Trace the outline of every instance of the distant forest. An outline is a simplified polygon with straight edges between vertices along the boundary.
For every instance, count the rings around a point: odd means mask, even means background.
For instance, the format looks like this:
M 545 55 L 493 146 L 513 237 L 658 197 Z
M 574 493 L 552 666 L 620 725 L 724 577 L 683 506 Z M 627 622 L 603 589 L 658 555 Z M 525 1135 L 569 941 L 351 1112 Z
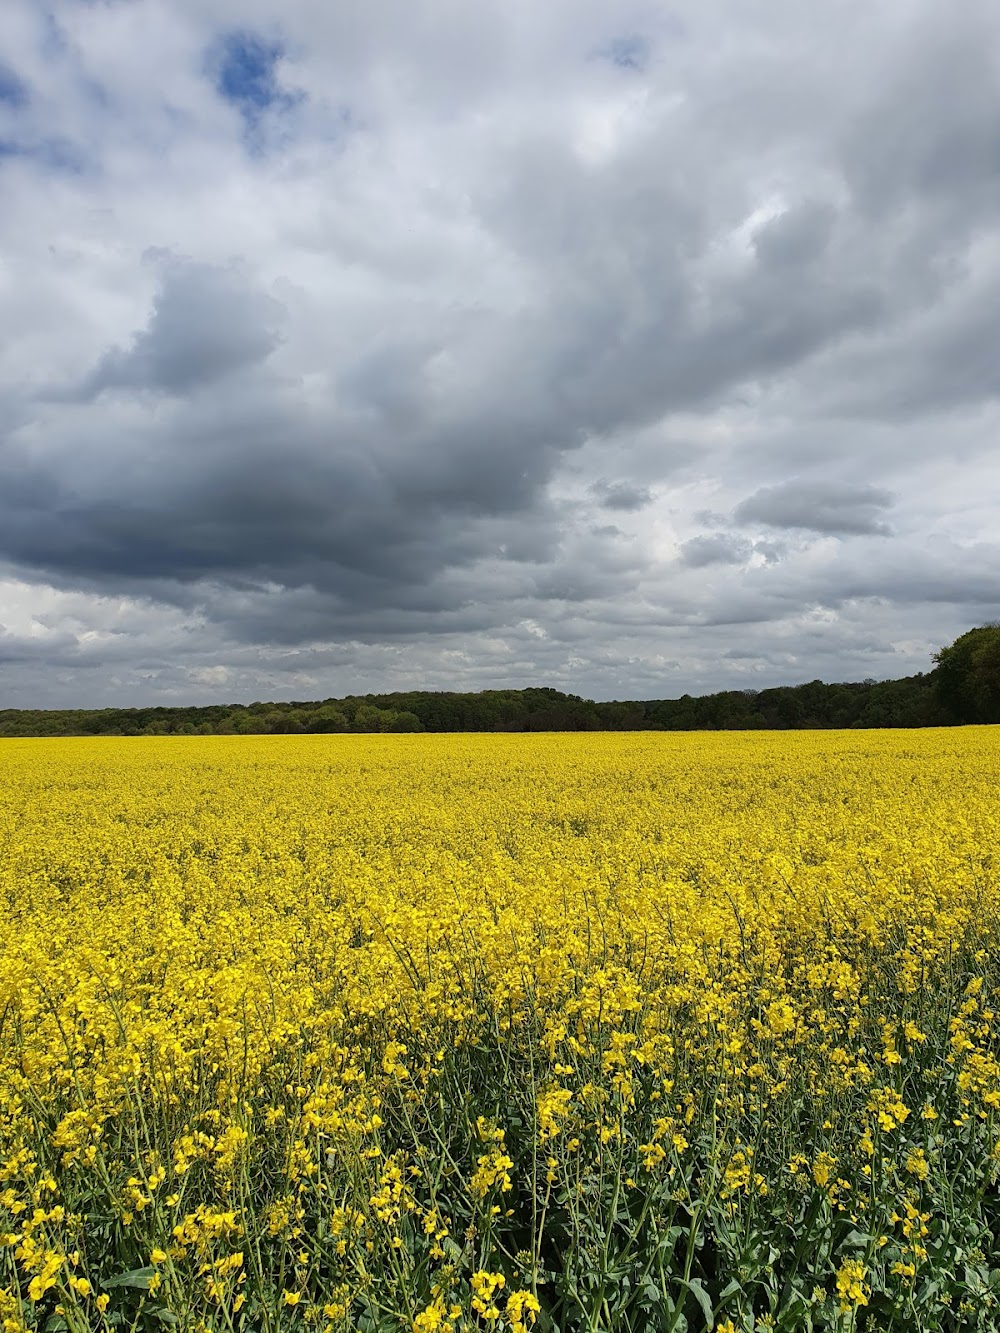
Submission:
M 457 693 L 421 691 L 367 695 L 307 702 L 233 704 L 186 707 L 112 708 L 96 710 L 0 710 L 0 737 L 91 735 L 217 735 L 402 732 L 494 732 L 874 728 L 921 727 L 973 722 L 1000 722 L 1000 626 L 990 625 L 971 630 L 935 656 L 935 670 L 898 680 L 827 684 L 817 680 L 796 686 L 735 690 L 663 700 L 596 702 L 548 688 Z

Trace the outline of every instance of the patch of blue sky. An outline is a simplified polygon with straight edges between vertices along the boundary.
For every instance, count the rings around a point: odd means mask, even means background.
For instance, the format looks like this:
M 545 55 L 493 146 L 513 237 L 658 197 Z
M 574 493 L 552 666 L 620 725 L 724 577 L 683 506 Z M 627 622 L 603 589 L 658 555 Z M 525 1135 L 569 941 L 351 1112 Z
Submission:
M 215 48 L 211 63 L 215 73 L 215 87 L 218 94 L 239 110 L 249 132 L 256 129 L 265 113 L 289 109 L 302 99 L 302 94 L 289 91 L 281 86 L 276 75 L 276 65 L 285 52 L 280 41 L 269 40 L 249 30 L 235 30 L 223 35 Z
M 268 42 L 252 33 L 243 31 L 228 34 L 223 38 L 216 87 L 222 96 L 242 109 L 258 112 L 270 106 L 279 95 L 275 74 L 275 66 L 282 53 L 282 46 L 276 42 Z
M 14 108 L 19 108 L 27 104 L 29 97 L 29 90 L 27 85 L 14 71 L 4 64 L 0 62 L 0 103 Z

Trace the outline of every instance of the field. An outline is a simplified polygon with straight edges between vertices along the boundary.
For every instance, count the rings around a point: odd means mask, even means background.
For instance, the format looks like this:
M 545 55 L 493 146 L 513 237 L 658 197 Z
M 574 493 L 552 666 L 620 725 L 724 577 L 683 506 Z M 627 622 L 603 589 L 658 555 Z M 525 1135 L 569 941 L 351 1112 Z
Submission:
M 913 731 L 641 735 L 240 737 L 0 742 L 0 1329 L 283 1330 L 527 1330 L 1000 1329 L 1000 1021 L 994 1011 L 1000 943 L 1000 728 Z

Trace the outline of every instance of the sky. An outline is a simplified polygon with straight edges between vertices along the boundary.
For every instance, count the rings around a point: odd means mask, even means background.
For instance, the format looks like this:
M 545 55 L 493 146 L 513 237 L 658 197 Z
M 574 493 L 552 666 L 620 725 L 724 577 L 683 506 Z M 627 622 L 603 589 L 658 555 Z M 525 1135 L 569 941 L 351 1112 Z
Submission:
M 934 650 L 1000 614 L 1000 10 L 994 0 L 677 0 L 365 0 L 3 0 L 0 70 L 0 707 L 68 707 L 303 699 L 399 689 L 550 686 L 593 698 L 649 698 L 809 681 L 898 677 L 931 668 Z

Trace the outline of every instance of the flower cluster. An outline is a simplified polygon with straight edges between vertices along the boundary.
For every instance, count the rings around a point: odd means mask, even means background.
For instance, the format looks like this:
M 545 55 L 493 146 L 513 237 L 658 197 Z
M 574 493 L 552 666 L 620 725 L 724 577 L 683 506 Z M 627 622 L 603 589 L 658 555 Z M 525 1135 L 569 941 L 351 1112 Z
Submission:
M 925 732 L 668 735 L 203 737 L 0 742 L 0 1332 L 173 1327 L 205 1333 L 437 1329 L 443 1333 L 669 1329 L 1000 1329 L 1000 1029 L 995 1008 L 1000 966 L 1000 732 L 965 728 Z

